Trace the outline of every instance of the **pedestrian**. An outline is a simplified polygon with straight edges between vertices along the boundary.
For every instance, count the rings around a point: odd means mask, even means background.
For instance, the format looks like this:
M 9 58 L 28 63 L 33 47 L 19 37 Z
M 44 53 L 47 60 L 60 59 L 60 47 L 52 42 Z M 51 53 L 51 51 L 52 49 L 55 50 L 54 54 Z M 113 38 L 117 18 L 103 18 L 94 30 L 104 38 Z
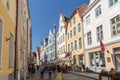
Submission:
M 39 65 L 37 65 L 37 73 L 39 70 Z
M 85 71 L 85 66 L 86 65 L 82 64 L 83 71 Z
M 28 68 L 28 72 L 30 76 L 31 73 L 31 64 L 29 63 Z
M 44 77 L 44 66 L 42 66 L 44 65 L 40 66 L 39 70 L 40 72 L 40 78 L 43 79 Z
M 52 71 L 51 67 L 49 65 L 48 71 L 49 75 L 49 79 L 51 79 Z
M 56 75 L 55 80 L 63 80 L 62 72 L 60 66 L 57 66 Z

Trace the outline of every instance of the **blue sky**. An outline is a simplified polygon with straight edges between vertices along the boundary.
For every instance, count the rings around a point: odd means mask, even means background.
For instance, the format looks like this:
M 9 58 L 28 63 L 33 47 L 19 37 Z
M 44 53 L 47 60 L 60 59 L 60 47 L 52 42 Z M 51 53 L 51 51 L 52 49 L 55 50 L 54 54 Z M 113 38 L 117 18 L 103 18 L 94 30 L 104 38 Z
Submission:
M 40 46 L 40 42 L 44 40 L 44 38 L 48 37 L 49 31 L 52 27 L 53 29 L 53 25 L 56 24 L 58 29 L 59 16 L 61 12 L 62 13 L 66 16 L 69 17 L 76 8 L 85 3 L 87 3 L 88 5 L 89 1 L 90 0 L 29 0 L 29 4 L 31 17 L 32 23 L 32 43 L 33 51 L 36 51 L 36 48 Z

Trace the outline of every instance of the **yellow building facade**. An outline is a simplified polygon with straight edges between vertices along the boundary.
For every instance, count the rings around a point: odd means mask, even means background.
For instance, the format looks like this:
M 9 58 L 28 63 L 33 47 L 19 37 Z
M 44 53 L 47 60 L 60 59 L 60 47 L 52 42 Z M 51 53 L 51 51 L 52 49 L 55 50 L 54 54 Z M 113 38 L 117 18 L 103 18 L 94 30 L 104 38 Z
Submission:
M 71 54 L 71 56 L 69 56 L 73 59 L 70 59 L 70 64 L 78 65 L 82 65 L 84 62 L 84 45 L 83 32 L 82 17 L 82 15 L 84 11 L 87 7 L 87 5 L 85 4 L 76 9 L 70 17 L 68 21 L 67 22 L 66 32 L 67 38 L 66 36 L 67 40 L 66 38 L 67 42 L 66 40 L 67 48 L 67 52 L 70 52 Z
M 15 32 L 16 24 L 15 26 L 16 22 L 15 23 L 16 19 L 15 21 L 16 17 L 16 0 L 0 0 L 0 80 L 13 80 L 14 66 L 14 56 L 15 48 L 14 50 L 15 46 Z

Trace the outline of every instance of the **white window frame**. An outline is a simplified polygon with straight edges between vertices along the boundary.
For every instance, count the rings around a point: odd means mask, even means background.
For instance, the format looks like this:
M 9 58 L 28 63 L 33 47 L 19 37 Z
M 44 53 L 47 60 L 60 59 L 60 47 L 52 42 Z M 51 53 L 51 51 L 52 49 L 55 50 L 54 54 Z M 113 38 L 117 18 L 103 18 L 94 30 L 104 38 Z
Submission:
M 95 17 L 97 17 L 101 15 L 102 13 L 101 5 L 99 5 L 95 10 Z
M 103 26 L 101 25 L 97 27 L 96 28 L 97 40 L 98 41 L 103 40 Z
M 83 48 L 82 47 L 82 39 L 81 36 L 78 40 L 79 45 L 79 49 Z
M 120 15 L 118 15 L 110 19 L 111 29 L 111 33 L 112 37 L 120 35 L 120 33 L 118 33 L 118 29 L 120 28 L 117 28 L 118 23 L 120 26 Z M 116 33 L 116 35 L 113 35 L 113 31 L 117 32 Z M 119 21 L 117 22 L 117 16 L 118 16 L 119 17 Z M 115 22 L 114 23 L 113 25 L 112 22 L 113 18 Z M 113 28 L 114 25 L 114 30 Z
M 77 40 L 75 40 L 74 43 L 74 50 L 77 50 Z
M 70 38 L 72 38 L 72 30 L 70 30 Z
M 14 66 L 14 50 L 15 46 L 14 41 L 14 36 L 12 32 L 10 32 L 10 38 L 9 42 L 11 39 L 11 34 L 13 38 L 13 54 L 12 52 L 13 56 L 12 54 L 13 58 L 12 61 L 13 61 L 11 65 L 10 62 L 10 53 L 11 55 L 10 51 L 11 49 L 9 45 L 9 61 L 7 62 L 9 62 L 8 66 L 9 68 L 13 68 Z
M 76 27 L 74 27 L 74 37 L 76 34 Z
M 86 25 L 90 24 L 90 16 L 89 14 L 86 18 Z
M 78 27 L 78 32 L 81 32 L 81 24 L 79 22 Z
M 87 34 L 87 44 L 90 45 L 92 44 L 92 34 L 90 30 Z
M 73 20 L 73 24 L 77 23 L 76 22 L 76 17 L 74 15 Z
M 120 1 L 118 0 L 115 2 L 115 0 L 111 0 L 108 1 L 109 3 L 109 7 L 111 7 L 118 2 Z M 112 1 L 112 5 L 111 2 L 111 1 Z

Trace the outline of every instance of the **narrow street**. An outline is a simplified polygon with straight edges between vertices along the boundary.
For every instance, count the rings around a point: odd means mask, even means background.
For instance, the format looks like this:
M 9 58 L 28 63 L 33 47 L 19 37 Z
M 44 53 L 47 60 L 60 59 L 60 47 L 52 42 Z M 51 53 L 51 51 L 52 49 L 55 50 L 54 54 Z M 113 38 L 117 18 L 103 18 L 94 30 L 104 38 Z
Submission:
M 92 79 L 81 76 L 75 75 L 70 73 L 68 74 L 63 74 L 63 80 L 94 80 Z M 43 79 L 40 79 L 40 77 L 39 73 L 37 73 L 33 76 L 32 74 L 32 76 L 27 79 L 29 80 L 41 80 Z M 45 74 L 44 79 L 43 80 L 49 80 L 51 79 L 48 79 L 48 74 Z M 53 77 L 53 75 L 51 80 L 54 80 Z

